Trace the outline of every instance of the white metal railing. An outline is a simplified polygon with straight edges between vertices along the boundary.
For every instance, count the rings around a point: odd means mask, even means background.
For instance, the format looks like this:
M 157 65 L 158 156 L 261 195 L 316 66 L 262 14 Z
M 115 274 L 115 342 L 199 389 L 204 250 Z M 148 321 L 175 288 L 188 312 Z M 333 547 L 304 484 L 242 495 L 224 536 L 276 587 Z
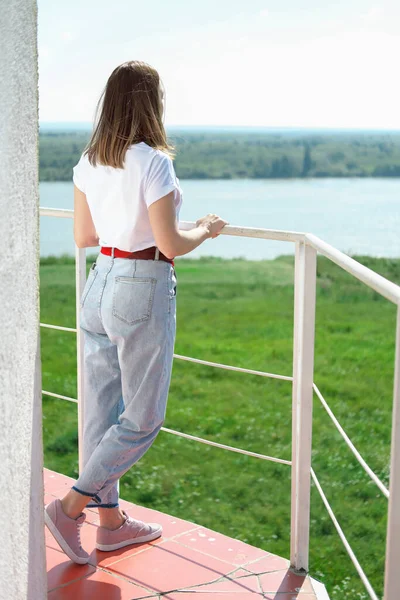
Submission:
M 290 461 L 243 450 L 162 427 L 166 432 L 199 442 L 242 454 L 292 466 L 291 527 L 291 552 L 290 561 L 293 568 L 300 572 L 308 572 L 309 540 L 310 484 L 312 479 L 347 551 L 371 599 L 379 600 L 360 565 L 324 493 L 311 464 L 312 414 L 312 403 L 314 391 L 346 443 L 363 468 L 389 501 L 386 550 L 384 600 L 398 600 L 398 591 L 400 587 L 400 571 L 397 567 L 397 559 L 400 555 L 400 287 L 366 267 L 312 234 L 296 232 L 232 226 L 226 226 L 221 234 L 272 240 L 294 242 L 295 248 L 293 376 L 280 375 L 211 362 L 174 354 L 175 358 L 213 367 L 266 377 L 292 381 L 292 460 Z M 395 353 L 390 485 L 388 490 L 366 463 L 341 426 L 313 381 L 316 295 L 316 271 L 317 251 L 322 254 L 397 306 L 396 349 Z M 43 394 L 78 403 L 78 446 L 81 447 L 83 424 L 83 347 L 80 329 L 40 323 L 40 326 L 77 333 L 77 376 L 78 400 L 43 390 Z M 86 249 L 76 248 L 76 319 L 79 324 L 80 310 L 80 300 L 86 281 Z M 40 215 L 67 218 L 74 218 L 73 210 L 40 207 Z M 179 222 L 180 229 L 189 230 L 196 226 L 191 222 Z M 79 469 L 83 468 L 79 452 Z
M 385 496 L 387 498 L 389 498 L 389 491 L 372 470 L 363 458 L 349 438 L 343 429 L 325 400 L 322 395 L 317 386 L 314 383 L 313 387 L 323 406 L 346 443 L 360 464 Z

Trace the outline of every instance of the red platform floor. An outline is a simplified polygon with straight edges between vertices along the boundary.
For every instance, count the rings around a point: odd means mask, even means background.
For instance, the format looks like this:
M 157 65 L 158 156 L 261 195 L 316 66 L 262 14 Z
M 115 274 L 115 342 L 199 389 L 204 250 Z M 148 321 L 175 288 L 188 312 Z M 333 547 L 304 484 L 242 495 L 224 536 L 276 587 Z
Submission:
M 95 549 L 95 533 L 99 522 L 97 508 L 84 509 L 87 516 L 81 530 L 82 547 L 91 555 L 87 565 L 76 564 L 67 557 L 46 527 L 45 531 L 48 584 L 48 600 L 133 600 L 148 598 L 176 600 L 256 600 L 260 598 L 268 600 L 309 600 L 330 599 L 314 579 L 294 574 L 289 568 L 289 561 L 245 543 L 193 523 L 125 501 L 120 499 L 120 505 L 130 516 L 147 521 L 162 523 L 163 535 L 154 541 L 109 552 L 103 552 Z M 56 497 L 62 498 L 74 482 L 71 478 L 44 468 L 45 505 Z

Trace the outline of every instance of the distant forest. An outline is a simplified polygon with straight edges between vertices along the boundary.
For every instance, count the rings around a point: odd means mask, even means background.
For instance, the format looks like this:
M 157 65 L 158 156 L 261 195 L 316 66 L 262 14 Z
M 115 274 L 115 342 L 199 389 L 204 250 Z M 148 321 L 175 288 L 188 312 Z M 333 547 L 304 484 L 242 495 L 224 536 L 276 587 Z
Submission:
M 168 141 L 177 149 L 174 164 L 177 176 L 181 179 L 287 178 L 326 177 L 400 177 L 400 132 L 343 132 L 309 133 L 294 130 L 276 133 L 228 131 L 213 131 L 168 133 Z M 91 132 L 48 131 L 39 133 L 40 159 L 40 181 L 72 181 L 72 167 L 77 163 L 86 144 L 90 138 Z

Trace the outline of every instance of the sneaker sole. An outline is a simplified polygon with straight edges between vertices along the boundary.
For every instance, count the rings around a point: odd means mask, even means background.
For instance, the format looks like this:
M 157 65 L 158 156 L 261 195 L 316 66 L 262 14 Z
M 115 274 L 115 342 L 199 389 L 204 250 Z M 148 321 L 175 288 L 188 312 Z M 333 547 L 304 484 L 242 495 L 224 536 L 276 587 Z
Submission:
M 75 554 L 54 524 L 46 510 L 45 509 L 44 516 L 45 524 L 56 540 L 57 542 L 68 557 L 75 562 L 79 564 L 85 564 L 89 562 L 89 557 L 87 558 L 80 557 Z
M 142 543 L 150 541 L 159 537 L 162 535 L 162 528 L 154 532 L 145 536 L 141 536 L 140 538 L 134 538 L 127 540 L 122 541 L 118 543 L 108 545 L 104 544 L 96 543 L 95 545 L 96 549 L 103 551 L 110 551 L 118 549 L 128 545 Z

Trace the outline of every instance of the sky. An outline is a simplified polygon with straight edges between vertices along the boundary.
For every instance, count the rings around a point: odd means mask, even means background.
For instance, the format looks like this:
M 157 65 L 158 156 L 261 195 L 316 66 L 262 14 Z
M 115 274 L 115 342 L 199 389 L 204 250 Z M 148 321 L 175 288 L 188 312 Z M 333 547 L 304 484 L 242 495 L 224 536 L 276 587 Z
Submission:
M 70 0 L 66 2 L 38 0 L 39 106 L 39 122 L 93 122 L 97 102 L 109 76 L 116 66 L 127 60 L 142 60 L 156 68 L 165 86 L 165 127 L 181 125 L 393 129 L 400 129 L 400 83 L 398 59 L 400 55 L 400 1 L 338 0 L 331 2 L 316 0 L 200 0 L 152 0 L 147 2 L 135 0 Z

